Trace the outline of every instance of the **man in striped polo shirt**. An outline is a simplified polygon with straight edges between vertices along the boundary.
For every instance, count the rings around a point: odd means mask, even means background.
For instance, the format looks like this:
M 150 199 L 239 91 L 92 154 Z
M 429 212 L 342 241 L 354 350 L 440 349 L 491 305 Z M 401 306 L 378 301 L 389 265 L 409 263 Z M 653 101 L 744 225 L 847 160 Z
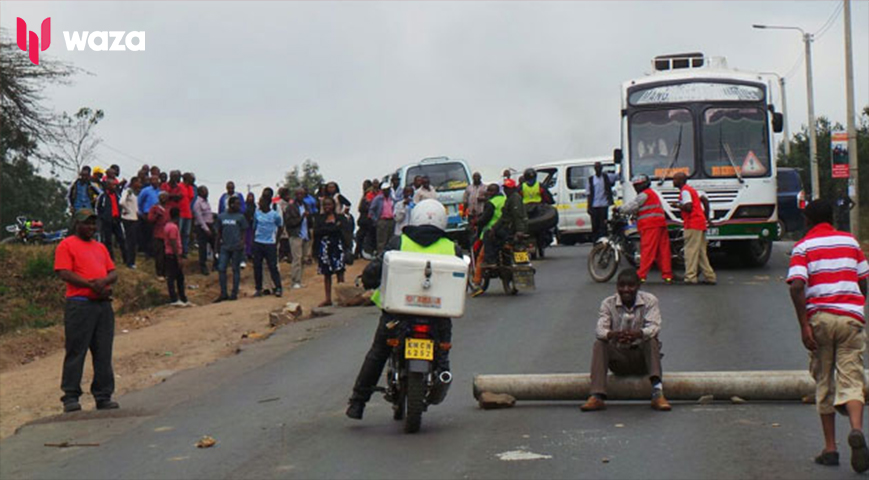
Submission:
M 809 230 L 804 238 L 794 245 L 787 281 L 790 285 L 790 293 L 800 325 L 803 344 L 810 351 L 810 372 L 816 383 L 816 403 L 825 439 L 825 448 L 814 461 L 823 465 L 838 465 L 839 457 L 835 441 L 835 411 L 848 415 L 852 428 L 847 440 L 852 450 L 851 463 L 853 469 L 861 473 L 869 469 L 869 452 L 862 429 L 864 401 L 863 353 L 866 341 L 864 333 L 864 310 L 869 274 L 869 266 L 856 240 L 849 234 L 833 229 L 833 205 L 827 200 L 816 200 L 808 205 L 804 212 Z

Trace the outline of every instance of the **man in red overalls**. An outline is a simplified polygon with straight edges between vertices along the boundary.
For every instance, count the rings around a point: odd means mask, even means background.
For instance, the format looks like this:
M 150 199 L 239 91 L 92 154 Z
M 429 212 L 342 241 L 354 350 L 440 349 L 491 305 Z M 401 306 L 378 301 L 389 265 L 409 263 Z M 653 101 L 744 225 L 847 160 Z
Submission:
M 637 194 L 636 198 L 618 209 L 622 214 L 637 215 L 637 227 L 639 231 L 641 240 L 641 262 L 638 272 L 641 281 L 645 283 L 648 272 L 656 261 L 658 266 L 661 271 L 663 280 L 668 284 L 672 283 L 673 277 L 671 262 L 671 252 L 665 212 L 659 195 L 651 187 L 651 182 L 646 175 L 641 175 L 632 179 L 632 184 Z

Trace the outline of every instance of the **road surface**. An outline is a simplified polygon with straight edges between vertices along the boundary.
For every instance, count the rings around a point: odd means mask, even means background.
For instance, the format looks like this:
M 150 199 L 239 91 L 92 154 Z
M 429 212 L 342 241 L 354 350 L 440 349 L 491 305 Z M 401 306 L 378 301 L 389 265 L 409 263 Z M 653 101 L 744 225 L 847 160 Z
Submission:
M 452 362 L 455 383 L 445 403 L 428 409 L 418 435 L 404 435 L 381 396 L 375 396 L 360 423 L 344 417 L 347 397 L 378 320 L 374 308 L 342 310 L 336 315 L 284 327 L 268 340 L 204 368 L 176 374 L 158 386 L 119 398 L 122 410 L 52 417 L 0 443 L 1 478 L 331 478 L 789 478 L 821 479 L 850 477 L 844 418 L 838 419 L 842 467 L 818 467 L 810 461 L 823 445 L 815 408 L 797 403 L 728 404 L 675 403 L 672 413 L 653 412 L 647 402 L 611 402 L 607 412 L 581 413 L 579 402 L 526 402 L 508 410 L 480 411 L 472 395 L 473 374 L 588 372 L 598 304 L 616 285 L 591 283 L 585 268 L 588 246 L 551 248 L 545 261 L 536 262 L 538 291 L 506 298 L 497 284 L 485 296 L 468 300 L 467 316 L 454 322 Z M 664 319 L 662 333 L 665 393 L 667 371 L 803 369 L 808 365 L 783 279 L 786 272 L 788 244 L 777 244 L 769 265 L 760 269 L 719 268 L 719 286 L 664 286 L 654 272 L 645 288 L 660 297 Z M 211 435 L 219 443 L 208 450 L 193 447 L 201 435 Z M 50 448 L 43 443 L 99 443 L 98 447 Z M 534 460 L 512 460 L 518 451 L 542 456 Z

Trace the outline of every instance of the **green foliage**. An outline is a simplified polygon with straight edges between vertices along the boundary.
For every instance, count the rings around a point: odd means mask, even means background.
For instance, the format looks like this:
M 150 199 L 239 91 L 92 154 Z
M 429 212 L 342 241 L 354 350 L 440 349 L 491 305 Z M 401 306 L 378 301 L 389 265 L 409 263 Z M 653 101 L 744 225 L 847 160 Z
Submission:
M 827 118 L 822 116 L 817 119 L 816 124 L 818 164 L 821 196 L 827 198 L 835 198 L 847 192 L 847 179 L 832 179 L 831 166 L 831 130 L 844 130 L 843 126 L 838 122 L 834 124 Z M 807 126 L 802 126 L 801 131 L 790 140 L 791 152 L 789 156 L 784 154 L 783 143 L 779 148 L 777 166 L 799 168 L 805 191 L 809 196 L 811 188 L 811 180 L 809 158 L 809 147 L 808 143 L 809 135 Z M 869 105 L 863 109 L 857 127 L 857 134 L 860 195 L 860 202 L 861 208 L 869 207 Z
M 68 224 L 66 192 L 66 188 L 58 180 L 46 178 L 39 175 L 31 162 L 21 156 L 11 161 L 0 160 L 0 189 L 3 193 L 0 207 L 0 233 L 6 235 L 5 226 L 14 222 L 17 216 L 25 216 L 31 219 L 43 221 L 47 230 L 62 228 Z
M 302 186 L 306 188 L 309 193 L 313 195 L 322 183 L 325 180 L 319 170 L 319 164 L 307 158 L 300 167 L 298 165 L 293 167 L 285 176 L 285 181 L 283 186 L 289 188 L 292 193 L 299 187 Z
M 52 259 L 43 254 L 39 254 L 27 260 L 25 264 L 23 274 L 25 279 L 31 280 L 35 280 L 54 277 L 54 271 Z

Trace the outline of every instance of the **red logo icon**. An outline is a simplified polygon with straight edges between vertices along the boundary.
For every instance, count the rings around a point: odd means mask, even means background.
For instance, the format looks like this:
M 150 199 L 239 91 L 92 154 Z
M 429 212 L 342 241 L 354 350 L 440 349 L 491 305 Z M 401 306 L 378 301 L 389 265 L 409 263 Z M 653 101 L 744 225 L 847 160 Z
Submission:
M 41 25 L 41 37 L 32 31 L 28 31 L 26 22 L 18 16 L 17 21 L 17 44 L 21 50 L 28 51 L 31 62 L 37 65 L 39 64 L 39 51 L 45 51 L 50 45 L 51 38 L 50 29 L 50 17 L 44 19 Z M 40 37 L 43 43 L 40 46 Z M 29 50 L 28 47 L 28 36 L 29 38 Z

